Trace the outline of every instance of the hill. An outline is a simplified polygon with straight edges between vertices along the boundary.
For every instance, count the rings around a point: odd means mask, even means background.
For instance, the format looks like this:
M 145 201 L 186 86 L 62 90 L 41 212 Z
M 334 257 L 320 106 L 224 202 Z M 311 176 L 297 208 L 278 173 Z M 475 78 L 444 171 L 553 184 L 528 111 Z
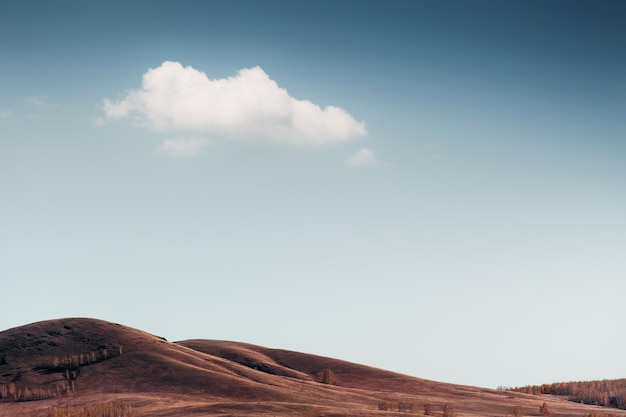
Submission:
M 564 396 L 573 401 L 613 408 L 626 409 L 626 379 L 617 379 L 613 380 L 578 381 L 572 382 L 562 382 L 539 385 L 533 385 L 512 388 L 509 390 L 513 391 L 534 394 L 548 394 Z
M 426 409 L 433 415 L 441 415 L 447 403 L 447 415 L 480 416 L 506 416 L 524 410 L 526 416 L 540 415 L 540 407 L 545 401 L 558 416 L 604 415 L 607 409 L 570 402 L 563 398 L 549 395 L 535 395 L 436 382 L 325 357 L 234 342 L 207 340 L 188 340 L 175 343 L 130 327 L 94 319 L 73 318 L 39 322 L 0 332 L 0 417 L 53 417 L 84 414 L 105 415 L 107 407 L 114 409 L 118 416 L 268 416 L 390 416 L 423 415 Z

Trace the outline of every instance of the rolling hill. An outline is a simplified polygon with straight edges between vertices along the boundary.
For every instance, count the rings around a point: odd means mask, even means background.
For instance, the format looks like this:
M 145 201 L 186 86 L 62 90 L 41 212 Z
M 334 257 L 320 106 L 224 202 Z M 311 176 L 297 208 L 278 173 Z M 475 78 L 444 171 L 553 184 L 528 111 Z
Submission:
M 38 322 L 0 332 L 0 417 L 30 417 L 63 415 L 52 413 L 60 407 L 95 407 L 110 404 L 123 408 L 132 416 L 305 416 L 389 416 L 424 415 L 425 407 L 431 409 L 431 415 L 442 415 L 445 404 L 449 415 L 468 416 L 506 416 L 523 410 L 526 416 L 541 415 L 539 408 L 545 401 L 558 416 L 604 415 L 609 413 L 606 409 L 574 403 L 557 396 L 528 394 L 435 382 L 330 358 L 242 343 L 199 339 L 174 342 L 125 326 L 95 319 L 71 318 Z

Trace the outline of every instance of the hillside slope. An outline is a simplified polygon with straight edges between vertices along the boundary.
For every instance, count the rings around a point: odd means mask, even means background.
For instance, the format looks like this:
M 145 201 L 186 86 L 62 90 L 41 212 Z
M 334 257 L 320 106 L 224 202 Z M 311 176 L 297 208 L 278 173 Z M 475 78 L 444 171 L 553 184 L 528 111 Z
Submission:
M 242 343 L 208 340 L 190 340 L 174 343 L 136 329 L 99 320 L 74 318 L 40 322 L 0 332 L 0 417 L 27 417 L 46 416 L 52 406 L 121 403 L 132 405 L 132 416 L 220 416 L 225 415 L 268 416 L 294 415 L 305 416 L 387 416 L 413 414 L 423 415 L 425 405 L 430 403 L 435 415 L 440 415 L 444 404 L 450 404 L 459 414 L 467 416 L 490 415 L 510 415 L 515 407 L 523 407 L 528 415 L 539 415 L 539 406 L 546 400 L 557 415 L 572 416 L 593 413 L 600 415 L 605 412 L 599 408 L 572 403 L 553 396 L 537 396 L 435 382 L 334 359 Z

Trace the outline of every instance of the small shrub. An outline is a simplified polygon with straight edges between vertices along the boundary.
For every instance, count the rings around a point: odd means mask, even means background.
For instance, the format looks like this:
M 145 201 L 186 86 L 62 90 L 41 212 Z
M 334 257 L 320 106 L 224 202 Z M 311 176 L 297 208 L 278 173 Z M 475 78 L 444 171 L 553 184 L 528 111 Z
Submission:
M 321 378 L 321 382 L 325 384 L 332 385 L 334 385 L 336 379 L 333 370 L 328 368 L 323 370 Z
M 554 413 L 550 405 L 545 402 L 540 406 L 539 410 L 542 415 L 553 415 Z
M 525 413 L 525 412 L 524 408 L 520 406 L 516 406 L 513 410 L 513 416 L 516 417 L 524 417 Z
M 413 403 L 401 401 L 398 404 L 398 411 L 400 412 L 411 413 L 413 412 L 415 407 L 414 403 Z
M 443 407 L 443 417 L 456 417 L 457 415 L 456 411 L 452 405 L 448 403 L 445 403 Z

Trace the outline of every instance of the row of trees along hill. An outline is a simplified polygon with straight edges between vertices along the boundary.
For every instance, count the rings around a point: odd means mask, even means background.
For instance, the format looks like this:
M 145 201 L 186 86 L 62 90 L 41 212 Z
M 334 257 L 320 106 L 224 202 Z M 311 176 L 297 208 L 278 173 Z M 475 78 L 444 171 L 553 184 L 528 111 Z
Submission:
M 128 403 L 96 403 L 85 406 L 71 406 L 51 407 L 47 412 L 46 417 L 132 417 L 133 415 L 132 405 Z
M 617 379 L 613 380 L 605 380 L 570 382 L 563 382 L 539 385 L 530 385 L 522 387 L 509 388 L 509 390 L 524 393 L 537 395 L 540 394 L 546 394 L 566 396 L 572 401 L 591 405 L 595 405 L 622 409 L 626 409 L 626 379 Z
M 44 386 L 30 386 L 17 383 L 0 384 L 0 400 L 6 399 L 16 401 L 30 401 L 47 399 L 70 395 L 75 389 L 75 381 L 78 377 L 81 368 L 113 358 L 121 356 L 123 352 L 123 345 L 114 345 L 110 346 L 101 346 L 97 349 L 89 352 L 59 357 L 51 357 L 45 362 L 43 362 L 34 367 L 35 371 L 42 374 L 61 374 L 63 381 L 49 383 Z

